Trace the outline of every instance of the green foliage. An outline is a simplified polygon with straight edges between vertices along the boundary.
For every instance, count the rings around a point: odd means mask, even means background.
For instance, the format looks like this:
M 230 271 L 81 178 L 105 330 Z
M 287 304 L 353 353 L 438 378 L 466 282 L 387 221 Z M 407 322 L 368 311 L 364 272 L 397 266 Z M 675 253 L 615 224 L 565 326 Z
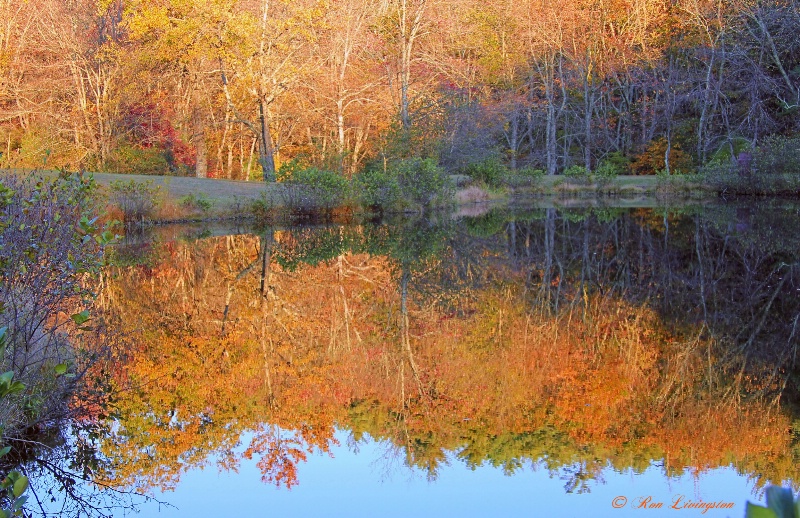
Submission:
M 536 189 L 541 187 L 542 181 L 546 174 L 545 170 L 529 167 L 526 167 L 515 170 L 509 170 L 509 171 L 505 178 L 505 184 L 512 188 L 523 187 L 530 187 Z
M 665 168 L 662 168 L 655 171 L 655 175 L 659 184 L 662 184 L 668 181 L 671 175 Z
M 479 162 L 475 162 L 468 165 L 463 169 L 462 173 L 470 176 L 473 180 L 482 182 L 490 187 L 498 187 L 504 183 L 510 174 L 509 169 L 496 157 L 491 157 Z
M 190 193 L 180 199 L 180 202 L 183 206 L 193 210 L 199 210 L 204 213 L 207 213 L 213 207 L 214 203 L 213 201 L 209 199 L 205 193 L 197 193 L 199 194 Z
M 605 186 L 612 182 L 616 177 L 624 172 L 625 168 L 622 164 L 626 162 L 623 157 L 620 159 L 619 153 L 613 153 L 614 156 L 610 156 L 600 162 L 593 174 L 595 180 L 600 187 Z
M 284 269 L 288 271 L 295 271 L 300 265 L 308 265 L 315 266 L 321 263 L 327 262 L 339 256 L 352 248 L 353 244 L 346 234 L 342 233 L 339 228 L 323 227 L 298 229 L 291 233 L 291 239 L 287 239 L 278 243 L 272 253 L 272 259 Z
M 397 176 L 389 173 L 381 168 L 371 168 L 363 171 L 353 178 L 354 190 L 356 194 L 358 202 L 365 207 L 374 207 L 384 209 L 389 209 L 393 208 L 398 204 L 402 197 L 399 181 Z
M 154 175 L 162 175 L 169 174 L 170 170 L 170 164 L 164 151 L 154 147 L 143 148 L 130 144 L 125 143 L 116 148 L 103 166 L 110 172 L 129 174 Z
M 274 216 L 275 208 L 275 204 L 272 198 L 266 191 L 261 193 L 259 198 L 250 202 L 249 211 L 257 220 L 264 220 L 272 218 Z
M 546 175 L 546 172 L 542 169 L 537 169 L 528 167 L 517 169 L 517 175 L 523 178 L 529 179 L 532 185 L 538 185 Z
M 110 185 L 110 199 L 122 212 L 125 223 L 141 223 L 146 219 L 151 217 L 158 204 L 157 196 L 159 192 L 159 186 L 154 186 L 152 181 L 142 182 L 137 182 L 133 179 L 128 182 L 120 181 L 113 181 Z
M 310 165 L 304 160 L 298 157 L 283 163 L 276 171 L 276 180 L 279 182 L 290 182 L 294 180 L 296 175 L 302 171 L 310 167 Z
M 0 374 L 0 438 L 5 441 L 26 431 L 42 428 L 43 423 L 57 423 L 72 411 L 67 405 L 76 375 L 69 372 L 78 353 L 71 338 L 78 340 L 89 327 L 91 302 L 94 295 L 86 285 L 85 274 L 97 273 L 104 262 L 104 247 L 115 239 L 108 229 L 98 223 L 95 185 L 92 176 L 62 174 L 51 181 L 34 174 L 24 179 L 11 176 L 5 177 L 0 185 L 0 247 L 3 251 L 0 267 Z M 9 471 L 0 483 L 0 517 L 26 516 L 25 505 L 29 479 L 17 471 Z M 0 451 L 0 457 L 7 455 L 12 448 L 5 445 Z M 78 312 L 74 311 L 75 306 L 88 307 Z M 67 320 L 57 315 L 72 315 Z M 29 456 L 33 451 L 27 451 L 20 455 Z
M 348 204 L 350 195 L 350 184 L 346 178 L 335 172 L 318 168 L 313 166 L 305 167 L 298 161 L 291 161 L 281 167 L 277 173 L 278 181 L 283 184 L 282 196 L 287 207 L 294 212 L 301 212 L 330 211 L 334 208 Z
M 563 171 L 562 175 L 566 178 L 571 182 L 582 183 L 587 183 L 589 179 L 589 174 L 584 166 L 574 165 L 567 168 Z
M 18 381 L 13 381 L 14 374 L 12 371 L 8 371 L 0 375 L 0 398 L 4 398 L 9 395 L 17 394 L 25 390 L 25 385 Z
M 22 508 L 27 498 L 23 495 L 28 486 L 28 478 L 15 471 L 11 471 L 0 484 L 0 517 L 23 516 Z M 0 401 L 6 400 L 8 396 L 25 391 L 25 385 L 19 381 L 13 380 L 14 374 L 11 370 L 0 375 Z M 3 326 L 0 330 L 0 356 L 4 356 L 7 339 L 7 328 Z M 0 450 L 0 459 L 11 451 L 11 446 L 6 446 Z M 5 423 L 0 423 L 0 435 L 5 428 Z
M 26 128 L 3 128 L 8 131 L 0 131 L 2 135 L 0 150 L 0 167 L 7 168 L 59 168 L 73 161 L 76 155 L 75 150 L 61 139 L 56 128 L 46 125 L 34 125 Z
M 388 163 L 385 168 L 380 164 L 373 164 L 353 178 L 353 187 L 358 201 L 362 206 L 380 208 L 384 210 L 398 210 L 403 208 L 426 209 L 447 204 L 452 200 L 455 188 L 449 177 L 432 158 L 417 158 L 398 159 Z
M 770 135 L 762 141 L 753 154 L 752 161 L 752 167 L 754 171 L 762 175 L 800 175 L 800 137 L 786 137 L 778 135 Z
M 84 282 L 84 274 L 97 272 L 104 263 L 104 248 L 116 238 L 107 228 L 98 223 L 94 199 L 95 187 L 92 177 L 63 174 L 52 182 L 32 176 L 24 180 L 8 176 L 0 189 L 0 247 L 3 251 L 0 270 L 0 362 L 4 367 L 0 376 L 0 417 L 6 433 L 15 434 L 55 415 L 63 415 L 65 381 L 72 354 L 63 328 L 88 330 L 89 309 L 74 313 L 75 306 L 89 307 L 93 295 Z M 55 318 L 59 314 L 72 314 L 71 319 Z
M 747 139 L 739 138 L 734 137 L 720 146 L 718 150 L 712 155 L 711 160 L 721 163 L 731 163 L 739 154 L 744 152 L 751 153 L 752 149 L 750 143 Z M 731 150 L 732 147 L 733 153 Z
M 766 507 L 753 504 L 748 501 L 746 507 L 745 518 L 800 518 L 800 500 L 795 501 L 791 489 L 778 486 L 769 486 L 766 490 Z
M 598 169 L 602 167 L 606 167 L 614 170 L 617 175 L 625 174 L 630 169 L 631 159 L 621 152 L 616 151 L 606 154 L 605 156 L 600 162 Z
M 0 518 L 9 518 L 15 516 L 25 516 L 24 506 L 28 499 L 25 493 L 29 486 L 29 479 L 16 470 L 11 470 L 0 483 Z M 0 452 L 0 457 L 4 456 L 10 451 L 10 447 L 5 447 Z
M 765 138 L 759 146 L 751 152 L 743 151 L 733 160 L 723 159 L 714 159 L 703 167 L 702 172 L 707 183 L 721 193 L 736 194 L 779 194 L 796 196 L 800 187 L 800 137 L 786 137 L 773 135 Z
M 395 161 L 390 165 L 389 173 L 396 177 L 403 197 L 411 205 L 424 209 L 446 204 L 452 199 L 454 189 L 446 173 L 440 169 L 433 159 L 412 158 Z
M 368 253 L 384 254 L 393 260 L 395 268 L 413 271 L 425 270 L 429 261 L 435 259 L 444 251 L 447 245 L 448 227 L 429 218 L 417 217 L 389 227 L 385 240 L 378 240 L 368 243 Z
M 390 161 L 420 158 L 425 159 L 431 159 L 438 162 L 443 136 L 445 132 L 444 123 L 444 114 L 441 107 L 434 103 L 425 103 L 411 107 L 410 117 L 412 121 L 411 127 L 405 129 L 399 120 L 394 120 L 389 129 L 384 135 L 383 150 L 382 155 Z
M 599 223 L 609 223 L 619 219 L 625 214 L 626 210 L 622 208 L 606 207 L 600 208 L 595 208 L 590 211 L 597 219 Z
M 510 216 L 499 210 L 494 210 L 480 216 L 471 218 L 465 218 L 465 223 L 470 235 L 481 238 L 487 238 L 495 235 L 503 231 Z

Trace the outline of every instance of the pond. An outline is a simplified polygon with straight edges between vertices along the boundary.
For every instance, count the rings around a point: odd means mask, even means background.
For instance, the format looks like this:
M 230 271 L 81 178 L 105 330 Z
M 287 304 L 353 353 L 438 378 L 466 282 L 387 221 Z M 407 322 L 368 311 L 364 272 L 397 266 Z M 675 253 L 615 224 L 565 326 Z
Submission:
M 335 225 L 218 229 L 126 238 L 98 286 L 98 303 L 124 350 L 103 373 L 105 385 L 116 391 L 107 408 L 96 410 L 104 433 L 76 434 L 91 456 L 90 479 L 119 490 L 148 494 L 153 500 L 134 499 L 113 512 L 121 516 L 128 506 L 159 516 L 290 514 L 295 516 L 476 515 L 630 516 L 648 507 L 652 515 L 744 516 L 745 501 L 759 501 L 765 484 L 800 482 L 797 348 L 800 335 L 800 208 L 794 204 L 763 202 L 650 208 L 498 208 L 476 216 L 410 217 Z

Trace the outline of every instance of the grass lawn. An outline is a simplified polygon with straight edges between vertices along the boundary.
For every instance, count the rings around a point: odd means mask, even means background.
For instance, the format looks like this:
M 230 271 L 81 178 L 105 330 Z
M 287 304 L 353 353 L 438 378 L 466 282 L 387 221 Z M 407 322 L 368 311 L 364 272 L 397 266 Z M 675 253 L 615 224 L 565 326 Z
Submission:
M 242 206 L 246 207 L 249 201 L 260 199 L 265 195 L 275 203 L 279 203 L 278 190 L 276 184 L 267 184 L 263 182 L 255 182 L 187 177 L 139 175 L 104 173 L 94 173 L 94 177 L 99 185 L 107 187 L 114 181 L 152 182 L 153 186 L 158 186 L 166 199 L 177 203 L 190 196 L 197 197 L 201 196 L 210 201 L 217 210 L 225 212 Z
M 157 188 L 162 208 L 156 219 L 195 219 L 202 217 L 234 216 L 240 213 L 245 216 L 248 207 L 253 201 L 266 198 L 274 205 L 280 205 L 279 185 L 254 182 L 186 177 L 105 173 L 95 172 L 93 176 L 99 186 L 107 192 L 112 182 L 116 181 L 123 182 L 150 183 Z M 184 201 L 191 198 L 208 200 L 209 210 L 199 212 L 189 207 L 183 207 Z M 28 174 L 30 171 L 12 170 L 0 170 L 0 174 Z M 36 171 L 44 177 L 56 177 L 59 173 L 55 171 Z
M 154 187 L 158 187 L 161 204 L 155 219 L 163 221 L 202 219 L 247 215 L 249 207 L 253 201 L 265 199 L 275 208 L 282 204 L 279 184 L 269 184 L 257 181 L 242 181 L 186 177 L 101 173 L 93 173 L 95 180 L 105 191 L 113 181 L 145 183 L 150 181 Z M 601 190 L 605 194 L 613 194 L 613 197 L 598 197 L 597 185 L 568 181 L 562 176 L 545 176 L 535 189 L 521 189 L 513 193 L 514 201 L 542 203 L 556 206 L 593 205 L 592 200 L 600 204 L 610 206 L 648 206 L 656 203 L 654 194 L 663 192 L 685 196 L 703 192 L 702 185 L 678 181 L 668 184 L 654 176 L 618 176 Z M 27 174 L 29 171 L 9 170 L 0 170 L 0 174 Z M 459 198 L 463 206 L 472 205 L 474 200 L 468 196 Z M 511 195 L 487 196 L 494 201 L 502 201 Z M 44 177 L 53 177 L 59 173 L 53 171 L 39 171 Z M 198 199 L 204 200 L 205 209 L 190 202 Z

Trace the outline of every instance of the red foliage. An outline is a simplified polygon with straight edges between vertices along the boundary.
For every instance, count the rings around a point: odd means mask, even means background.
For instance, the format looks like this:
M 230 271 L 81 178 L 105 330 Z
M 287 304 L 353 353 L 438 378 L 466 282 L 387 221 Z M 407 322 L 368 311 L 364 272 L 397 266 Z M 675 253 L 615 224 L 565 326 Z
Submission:
M 122 121 L 130 140 L 143 148 L 155 148 L 162 149 L 170 166 L 173 170 L 182 166 L 192 169 L 195 165 L 195 149 L 193 145 L 184 141 L 174 127 L 171 121 L 174 117 L 173 110 L 166 108 L 163 104 L 154 102 L 147 102 L 126 107 Z

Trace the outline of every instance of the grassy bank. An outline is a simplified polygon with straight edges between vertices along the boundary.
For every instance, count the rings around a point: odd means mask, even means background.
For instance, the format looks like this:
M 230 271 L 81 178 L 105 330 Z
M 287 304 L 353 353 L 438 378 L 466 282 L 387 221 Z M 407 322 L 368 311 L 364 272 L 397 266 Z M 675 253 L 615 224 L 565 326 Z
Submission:
M 148 213 L 136 215 L 134 219 L 160 223 L 259 217 L 292 211 L 286 204 L 293 202 L 285 184 L 184 177 L 103 173 L 92 173 L 101 194 L 108 199 L 107 218 L 123 220 L 125 215 L 120 206 L 133 200 L 148 206 L 135 208 Z M 452 183 L 457 186 L 453 198 L 460 211 L 469 211 L 471 207 L 487 203 L 528 202 L 534 201 L 557 205 L 591 204 L 638 206 L 653 205 L 658 197 L 695 198 L 713 195 L 713 191 L 696 177 L 682 176 L 635 176 L 621 175 L 601 182 L 591 176 L 576 178 L 557 175 L 540 177 L 531 182 L 491 187 L 462 176 L 451 176 Z M 372 209 L 360 209 L 351 198 L 338 200 L 333 205 L 348 205 L 347 213 Z M 43 177 L 54 178 L 59 174 L 54 171 L 38 171 Z M 6 171 L 0 173 L 23 175 L 30 171 Z

